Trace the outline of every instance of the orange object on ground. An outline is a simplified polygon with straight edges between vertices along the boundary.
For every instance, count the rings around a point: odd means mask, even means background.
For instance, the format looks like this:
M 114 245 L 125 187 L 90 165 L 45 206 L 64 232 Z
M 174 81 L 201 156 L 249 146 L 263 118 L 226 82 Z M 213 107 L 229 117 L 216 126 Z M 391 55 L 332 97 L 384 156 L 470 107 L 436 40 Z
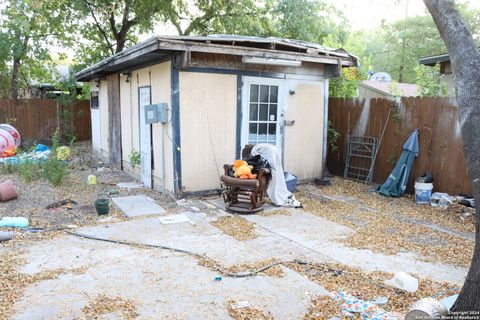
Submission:
M 0 156 L 4 158 L 11 157 L 15 155 L 16 155 L 17 151 L 17 146 L 12 146 L 8 147 L 1 152 Z

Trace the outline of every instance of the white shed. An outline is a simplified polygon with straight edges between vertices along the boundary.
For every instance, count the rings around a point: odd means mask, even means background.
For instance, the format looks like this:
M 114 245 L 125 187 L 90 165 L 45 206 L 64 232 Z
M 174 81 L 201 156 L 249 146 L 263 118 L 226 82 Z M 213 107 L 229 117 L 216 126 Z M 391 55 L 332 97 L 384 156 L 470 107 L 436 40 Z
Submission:
M 297 175 L 300 181 L 309 181 L 322 176 L 325 164 L 328 105 L 328 78 L 340 75 L 342 67 L 356 66 L 356 58 L 341 50 L 328 49 L 316 44 L 288 39 L 229 36 L 201 36 L 155 37 L 108 58 L 76 74 L 78 81 L 91 81 L 92 143 L 94 152 L 141 179 L 144 184 L 177 196 L 212 192 L 219 188 L 219 177 L 223 172 L 223 164 L 239 159 L 242 146 L 251 143 L 271 143 L 277 147 L 283 158 L 285 170 Z M 147 124 L 146 117 L 166 104 L 167 117 L 158 122 Z M 128 160 L 133 150 L 141 153 L 141 165 L 133 169 Z

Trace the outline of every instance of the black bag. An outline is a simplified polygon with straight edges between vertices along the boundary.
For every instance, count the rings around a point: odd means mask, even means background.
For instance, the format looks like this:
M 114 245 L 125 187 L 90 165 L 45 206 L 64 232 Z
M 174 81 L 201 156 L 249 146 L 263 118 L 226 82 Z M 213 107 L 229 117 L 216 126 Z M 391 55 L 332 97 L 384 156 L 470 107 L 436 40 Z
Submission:
M 248 163 L 248 165 L 253 166 L 252 173 L 254 174 L 258 174 L 258 171 L 261 169 L 269 169 L 270 167 L 267 160 L 263 159 L 260 155 L 256 155 L 254 156 L 250 155 L 242 159 Z

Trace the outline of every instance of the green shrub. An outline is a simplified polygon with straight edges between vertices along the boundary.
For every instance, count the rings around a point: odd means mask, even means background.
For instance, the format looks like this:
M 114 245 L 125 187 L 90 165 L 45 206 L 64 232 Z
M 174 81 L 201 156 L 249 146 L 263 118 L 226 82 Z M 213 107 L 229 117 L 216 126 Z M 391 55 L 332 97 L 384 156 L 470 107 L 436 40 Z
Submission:
M 64 161 L 58 160 L 55 156 L 51 156 L 47 161 L 42 164 L 42 173 L 43 177 L 55 186 L 61 185 L 65 178 L 68 176 L 67 165 Z
M 25 161 L 23 162 L 18 164 L 17 166 L 17 170 L 19 174 L 25 182 L 29 183 L 40 178 L 40 170 L 39 165 L 31 161 Z
M 17 172 L 17 166 L 13 164 L 9 163 L 10 164 L 6 164 L 0 165 L 2 175 L 3 174 L 12 174 Z

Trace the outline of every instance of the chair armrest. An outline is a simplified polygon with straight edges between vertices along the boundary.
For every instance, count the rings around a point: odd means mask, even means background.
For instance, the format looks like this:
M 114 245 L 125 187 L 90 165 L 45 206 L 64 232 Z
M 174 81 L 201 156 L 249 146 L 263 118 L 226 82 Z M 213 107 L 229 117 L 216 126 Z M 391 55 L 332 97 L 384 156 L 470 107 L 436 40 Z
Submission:
M 225 185 L 232 186 L 241 187 L 258 188 L 260 183 L 259 180 L 255 179 L 243 179 L 231 177 L 227 175 L 223 175 L 220 177 L 221 183 L 222 181 Z

